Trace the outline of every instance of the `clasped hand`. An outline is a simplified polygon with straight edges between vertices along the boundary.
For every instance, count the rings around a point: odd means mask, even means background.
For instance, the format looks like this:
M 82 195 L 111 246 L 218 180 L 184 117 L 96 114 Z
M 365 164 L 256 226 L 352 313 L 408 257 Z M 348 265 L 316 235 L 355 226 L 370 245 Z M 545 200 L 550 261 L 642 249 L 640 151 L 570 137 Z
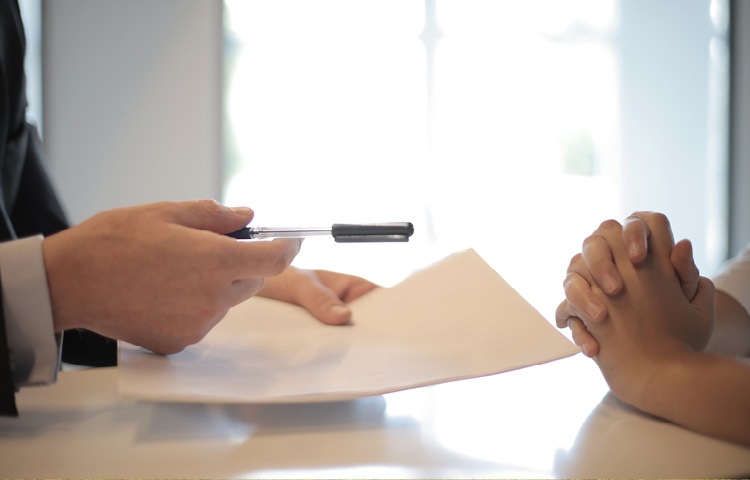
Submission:
M 557 307 L 556 316 L 557 327 L 571 327 L 574 340 L 588 357 L 595 358 L 613 392 L 624 401 L 635 403 L 646 387 L 653 370 L 686 354 L 702 351 L 711 339 L 714 317 L 714 288 L 712 282 L 699 274 L 692 257 L 692 247 L 689 241 L 683 240 L 675 245 L 669 222 L 663 214 L 637 211 L 621 225 L 613 220 L 604 221 L 597 230 L 583 242 L 582 252 L 572 258 L 564 284 L 566 299 Z

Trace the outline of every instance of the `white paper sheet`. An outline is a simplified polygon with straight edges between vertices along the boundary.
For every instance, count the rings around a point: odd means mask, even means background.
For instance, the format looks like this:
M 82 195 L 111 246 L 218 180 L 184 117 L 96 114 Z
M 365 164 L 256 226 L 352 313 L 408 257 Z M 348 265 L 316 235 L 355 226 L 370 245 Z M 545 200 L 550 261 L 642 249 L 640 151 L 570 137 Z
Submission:
M 156 401 L 244 403 L 283 403 L 345 400 L 456 380 L 494 374 L 555 360 L 581 351 L 552 326 L 471 249 L 451 256 L 435 265 L 414 274 L 395 287 L 376 290 L 351 303 L 353 318 L 351 326 L 328 326 L 320 323 L 302 308 L 262 298 L 253 298 L 236 307 L 199 343 L 176 355 L 162 356 L 120 341 L 119 359 L 120 389 L 122 396 Z

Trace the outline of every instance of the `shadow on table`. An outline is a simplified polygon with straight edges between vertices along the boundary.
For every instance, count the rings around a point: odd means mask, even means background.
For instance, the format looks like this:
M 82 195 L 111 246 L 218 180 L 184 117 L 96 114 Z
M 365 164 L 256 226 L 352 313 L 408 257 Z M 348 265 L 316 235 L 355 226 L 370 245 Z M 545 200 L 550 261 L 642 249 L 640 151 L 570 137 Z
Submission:
M 750 450 L 737 445 L 698 434 L 640 411 L 620 401 L 610 392 L 602 400 L 583 424 L 572 447 L 568 452 L 557 450 L 554 465 L 555 476 L 562 478 L 700 478 L 736 477 L 750 472 Z
M 47 411 L 21 412 L 21 417 L 0 417 L 0 435 L 9 438 L 29 438 L 44 435 L 57 431 L 65 431 L 77 425 L 84 423 L 105 412 L 106 408 L 96 410 L 62 409 Z
M 136 438 L 138 442 L 182 440 L 189 439 L 219 439 L 223 437 L 235 438 L 252 435 L 271 435 L 292 432 L 297 433 L 381 428 L 388 422 L 390 428 L 398 427 L 400 421 L 406 428 L 410 422 L 404 419 L 391 420 L 386 415 L 387 402 L 382 395 L 354 400 L 338 402 L 303 404 L 248 404 L 242 405 L 165 403 L 161 404 L 145 404 L 151 411 L 139 424 Z

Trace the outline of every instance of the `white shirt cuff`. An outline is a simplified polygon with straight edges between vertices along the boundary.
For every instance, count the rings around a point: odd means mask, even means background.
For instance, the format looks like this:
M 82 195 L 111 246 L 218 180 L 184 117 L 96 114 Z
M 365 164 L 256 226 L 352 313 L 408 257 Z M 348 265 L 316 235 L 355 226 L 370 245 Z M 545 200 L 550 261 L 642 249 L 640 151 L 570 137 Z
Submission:
M 42 245 L 43 237 L 40 235 L 19 240 L 0 243 L 0 279 L 2 283 L 3 304 L 12 375 L 15 387 L 50 384 L 56 382 L 60 364 L 62 334 L 55 334 Z
M 712 279 L 717 289 L 729 295 L 740 303 L 750 315 L 750 243 L 749 245 L 738 255 L 723 265 L 719 274 Z

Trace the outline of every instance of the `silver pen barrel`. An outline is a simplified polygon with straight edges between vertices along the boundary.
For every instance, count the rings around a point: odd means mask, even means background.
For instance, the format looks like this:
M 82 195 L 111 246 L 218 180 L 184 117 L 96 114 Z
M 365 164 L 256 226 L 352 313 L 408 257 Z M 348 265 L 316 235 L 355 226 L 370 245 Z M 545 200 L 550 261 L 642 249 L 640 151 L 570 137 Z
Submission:
M 331 228 L 319 227 L 304 228 L 300 227 L 283 228 L 267 227 L 256 227 L 250 229 L 251 233 L 251 238 L 255 239 L 274 238 L 296 238 L 312 236 L 320 236 L 331 235 Z

